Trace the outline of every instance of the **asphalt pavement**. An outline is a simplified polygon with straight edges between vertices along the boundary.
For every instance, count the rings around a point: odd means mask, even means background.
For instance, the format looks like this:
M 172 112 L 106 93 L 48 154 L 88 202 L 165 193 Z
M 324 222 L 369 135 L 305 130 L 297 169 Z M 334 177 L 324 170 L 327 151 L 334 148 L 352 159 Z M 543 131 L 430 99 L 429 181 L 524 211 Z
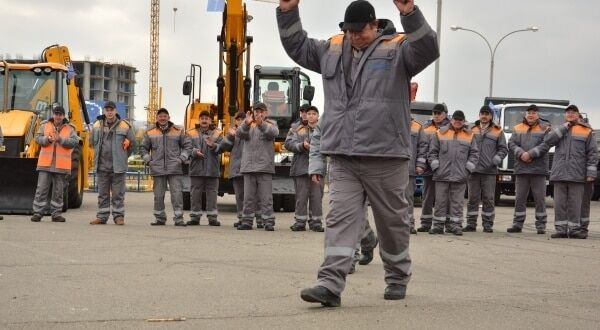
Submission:
M 524 233 L 510 234 L 505 232 L 512 220 L 512 202 L 508 200 L 498 207 L 494 233 L 467 233 L 463 236 L 418 234 L 411 236 L 411 256 L 413 260 L 413 275 L 405 301 L 387 301 L 383 299 L 384 287 L 382 263 L 378 255 L 369 266 L 359 266 L 356 273 L 348 277 L 341 308 L 326 308 L 303 302 L 299 296 L 300 289 L 314 285 L 317 269 L 323 259 L 323 233 L 290 231 L 293 213 L 277 213 L 276 231 L 272 232 L 262 230 L 238 231 L 232 225 L 236 219 L 233 195 L 219 198 L 221 227 L 209 227 L 204 217 L 200 227 L 175 227 L 171 218 L 163 227 L 152 227 L 152 193 L 126 193 L 126 226 L 109 225 L 89 226 L 96 213 L 96 193 L 86 193 L 83 208 L 66 212 L 67 223 L 52 223 L 47 216 L 39 223 L 31 223 L 28 216 L 6 216 L 0 223 L 0 329 L 137 328 L 242 329 L 298 329 L 309 328 L 332 329 L 399 329 L 403 328 L 436 329 L 600 329 L 600 241 L 599 202 L 592 202 L 591 234 L 587 240 L 550 239 L 553 227 L 553 209 L 549 208 L 549 229 L 546 235 L 537 235 L 533 223 L 534 208 L 529 208 Z M 173 217 L 169 202 L 166 208 Z

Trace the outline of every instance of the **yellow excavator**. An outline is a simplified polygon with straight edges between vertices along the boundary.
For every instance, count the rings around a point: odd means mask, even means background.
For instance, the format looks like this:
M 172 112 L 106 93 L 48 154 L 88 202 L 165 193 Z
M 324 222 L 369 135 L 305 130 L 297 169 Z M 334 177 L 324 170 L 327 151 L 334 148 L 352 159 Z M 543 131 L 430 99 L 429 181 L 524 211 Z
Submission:
M 299 118 L 298 110 L 302 102 L 310 103 L 314 95 L 314 88 L 310 83 L 310 78 L 297 67 L 271 67 L 258 65 L 254 67 L 254 83 L 252 83 L 250 61 L 252 37 L 247 35 L 247 25 L 252 19 L 247 12 L 245 4 L 242 0 L 227 0 L 224 7 L 221 33 L 216 37 L 219 44 L 219 75 L 217 79 L 217 104 L 203 103 L 200 99 L 201 65 L 191 64 L 190 72 L 183 85 L 183 94 L 189 97 L 184 123 L 186 130 L 193 128 L 197 122 L 201 111 L 210 110 L 214 116 L 214 123 L 219 125 L 226 133 L 236 112 L 250 109 L 251 101 L 265 103 L 269 109 L 269 118 L 277 122 L 280 133 L 274 143 L 276 172 L 273 178 L 273 202 L 275 211 L 295 211 L 295 194 L 293 180 L 288 176 L 292 154 L 282 148 L 290 126 Z M 228 178 L 229 153 L 222 154 L 221 165 L 221 176 L 219 184 L 219 195 L 233 194 L 233 187 Z M 184 187 L 184 208 L 189 209 L 189 190 Z
M 34 137 L 42 121 L 50 118 L 53 105 L 58 103 L 64 107 L 68 118 L 75 127 L 80 140 L 79 146 L 74 149 L 72 155 L 72 170 L 64 196 L 64 211 L 68 208 L 78 208 L 82 205 L 84 188 L 87 184 L 89 168 L 92 164 L 94 150 L 90 148 L 88 126 L 89 120 L 81 90 L 76 86 L 75 76 L 67 46 L 53 45 L 44 49 L 40 60 L 0 60 L 0 124 L 4 137 L 4 146 L 0 147 L 0 214 L 31 214 L 33 199 L 37 183 L 37 159 L 41 148 L 35 141 Z

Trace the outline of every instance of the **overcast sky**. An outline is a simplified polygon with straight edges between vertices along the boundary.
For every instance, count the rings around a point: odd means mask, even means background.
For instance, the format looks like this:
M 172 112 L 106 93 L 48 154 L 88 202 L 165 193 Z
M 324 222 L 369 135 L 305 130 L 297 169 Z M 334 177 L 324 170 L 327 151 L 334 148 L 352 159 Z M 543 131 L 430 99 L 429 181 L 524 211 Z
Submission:
M 592 124 L 600 128 L 600 99 L 597 90 L 600 85 L 600 24 L 598 17 L 600 2 L 592 0 L 562 1 L 554 0 L 503 1 L 479 0 L 443 0 L 439 100 L 446 103 L 451 111 L 458 109 L 464 110 L 469 120 L 474 120 L 488 90 L 490 57 L 489 50 L 481 38 L 470 32 L 449 30 L 450 25 L 458 25 L 480 31 L 493 45 L 509 31 L 536 25 L 541 29 L 537 32 L 524 32 L 511 35 L 499 45 L 495 58 L 494 96 L 568 99 L 589 114 Z M 2 0 L 0 20 L 4 37 L 0 47 L 0 54 L 20 54 L 27 58 L 38 55 L 44 47 L 55 43 L 68 45 L 73 59 L 81 60 L 88 56 L 93 60 L 129 63 L 138 69 L 135 103 L 137 119 L 145 119 L 144 108 L 148 101 L 149 33 L 150 0 Z M 203 66 L 203 82 L 202 101 L 215 102 L 218 61 L 217 35 L 220 31 L 221 14 L 206 12 L 207 0 L 162 0 L 160 24 L 160 61 L 159 84 L 163 89 L 163 106 L 169 109 L 173 122 L 182 123 L 187 98 L 181 94 L 181 85 L 189 71 L 190 62 Z M 251 64 L 287 66 L 294 65 L 284 52 L 278 37 L 274 4 L 249 0 L 246 7 L 254 19 L 249 25 L 248 34 L 254 37 Z M 349 0 L 301 0 L 300 7 L 302 22 L 311 37 L 325 39 L 336 33 Z M 420 83 L 417 99 L 425 101 L 433 100 L 434 80 L 434 64 L 413 79 Z M 372 0 L 378 17 L 391 19 L 402 31 L 397 11 L 391 0 Z M 437 0 L 416 0 L 431 26 L 435 29 Z M 316 105 L 322 106 L 321 77 L 314 73 L 310 76 L 317 88 Z M 178 8 L 174 24 L 173 6 Z

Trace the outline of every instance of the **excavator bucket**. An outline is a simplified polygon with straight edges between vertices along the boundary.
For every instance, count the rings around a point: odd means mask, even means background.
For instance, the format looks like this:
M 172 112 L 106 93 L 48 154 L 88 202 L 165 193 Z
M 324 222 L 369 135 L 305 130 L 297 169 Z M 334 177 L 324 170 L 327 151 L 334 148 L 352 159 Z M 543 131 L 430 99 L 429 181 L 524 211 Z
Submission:
M 0 214 L 32 214 L 32 206 L 37 184 L 37 173 L 36 169 L 37 163 L 37 158 L 0 158 Z

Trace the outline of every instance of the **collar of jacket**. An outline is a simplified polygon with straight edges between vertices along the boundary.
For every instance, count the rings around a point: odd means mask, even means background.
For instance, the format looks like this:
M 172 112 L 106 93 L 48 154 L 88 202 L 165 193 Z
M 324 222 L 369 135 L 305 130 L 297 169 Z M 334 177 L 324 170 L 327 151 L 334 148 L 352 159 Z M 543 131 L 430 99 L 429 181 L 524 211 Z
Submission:
M 69 121 L 65 118 L 63 118 L 62 122 L 58 123 L 58 126 L 64 125 L 69 123 Z M 49 120 L 48 118 L 48 122 L 52 122 L 51 123 L 56 125 L 56 123 L 54 123 L 54 118 L 50 118 Z
M 106 117 L 105 115 L 99 115 L 101 116 L 97 116 L 96 119 L 99 120 L 103 121 L 107 118 Z M 116 114 L 116 121 L 120 120 L 121 118 L 119 114 L 117 112 Z
M 466 126 L 468 125 L 463 125 L 461 129 L 457 130 L 455 130 L 453 126 L 450 124 L 444 126 L 439 129 L 441 133 L 444 133 L 450 130 L 452 130 L 456 132 L 457 133 L 461 133 L 459 132 L 463 131 L 467 133 L 469 133 L 472 131 Z
M 502 128 L 498 125 L 492 120 L 490 123 L 490 128 L 496 128 L 500 129 Z M 480 120 L 478 120 L 474 123 L 473 128 L 476 127 L 478 127 L 478 125 L 481 129 Z
M 432 126 L 437 127 L 438 129 L 448 125 L 449 123 L 450 125 L 450 121 L 447 117 L 438 125 L 431 119 L 427 122 L 425 126 L 427 127 Z
M 167 126 L 167 130 L 168 130 L 174 126 L 174 123 L 170 121 L 168 121 Z M 161 128 L 158 122 L 156 122 L 155 125 L 156 128 L 160 130 L 161 130 Z

